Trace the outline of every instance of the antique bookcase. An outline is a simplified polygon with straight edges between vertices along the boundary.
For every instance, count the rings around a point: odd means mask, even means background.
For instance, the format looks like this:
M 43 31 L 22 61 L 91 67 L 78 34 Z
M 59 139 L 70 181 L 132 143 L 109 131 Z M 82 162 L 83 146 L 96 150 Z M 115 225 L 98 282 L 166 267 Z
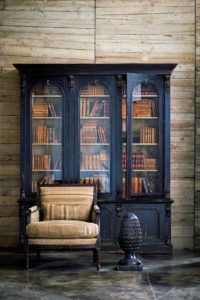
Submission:
M 98 190 L 98 202 L 100 207 L 101 223 L 101 241 L 102 249 L 118 249 L 117 237 L 121 216 L 128 211 L 134 212 L 138 217 L 141 225 L 143 236 L 143 245 L 140 251 L 165 253 L 172 251 L 171 238 L 171 214 L 170 183 L 170 75 L 175 65 L 124 64 L 112 65 L 31 65 L 15 64 L 22 77 L 21 126 L 21 194 L 19 202 L 20 206 L 20 239 L 23 243 L 24 217 L 25 209 L 37 201 L 37 187 L 39 183 L 68 182 L 96 183 Z

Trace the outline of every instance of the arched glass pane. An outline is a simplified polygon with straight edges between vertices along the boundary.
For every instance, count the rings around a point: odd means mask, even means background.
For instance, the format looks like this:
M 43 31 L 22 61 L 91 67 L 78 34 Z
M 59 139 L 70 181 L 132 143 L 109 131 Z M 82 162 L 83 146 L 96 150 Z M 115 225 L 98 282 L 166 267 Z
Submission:
M 110 102 L 111 98 L 108 89 L 104 86 L 96 82 L 85 87 L 80 91 L 80 137 L 80 182 L 89 183 L 98 182 L 98 193 L 110 193 L 110 159 L 111 155 L 110 130 Z
M 46 81 L 37 85 L 33 88 L 31 96 L 32 98 L 32 192 L 37 192 L 37 183 L 52 183 L 56 180 L 62 180 L 62 112 L 63 96 L 58 86 L 51 82 Z
M 159 96 L 158 92 L 153 84 L 149 81 L 143 81 L 137 85 L 134 89 L 132 93 L 132 194 L 147 194 L 156 193 L 160 192 L 161 187 L 160 186 L 159 161 L 159 117 L 158 113 L 159 109 L 158 105 L 159 103 Z

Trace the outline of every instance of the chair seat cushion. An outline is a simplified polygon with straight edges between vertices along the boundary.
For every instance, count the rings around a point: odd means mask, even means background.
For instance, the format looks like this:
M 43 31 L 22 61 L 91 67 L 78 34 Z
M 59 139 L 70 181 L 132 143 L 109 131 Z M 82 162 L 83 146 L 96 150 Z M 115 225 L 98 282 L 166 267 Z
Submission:
M 85 221 L 69 220 L 52 220 L 50 221 L 43 221 L 31 223 L 26 226 L 26 233 L 29 239 L 30 238 L 37 238 L 52 239 L 50 238 L 59 239 L 75 239 L 84 238 L 84 239 L 97 237 L 98 233 L 98 225 L 94 223 L 84 222 Z

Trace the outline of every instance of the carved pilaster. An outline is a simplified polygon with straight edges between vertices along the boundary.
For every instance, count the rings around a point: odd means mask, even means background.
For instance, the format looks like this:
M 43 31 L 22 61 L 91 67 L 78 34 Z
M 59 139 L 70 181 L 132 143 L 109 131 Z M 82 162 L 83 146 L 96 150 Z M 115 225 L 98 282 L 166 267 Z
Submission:
M 69 75 L 68 78 L 68 86 L 70 90 L 74 89 L 75 87 L 75 79 L 74 75 Z
M 165 88 L 167 93 L 169 94 L 170 92 L 170 76 L 169 75 L 165 75 Z

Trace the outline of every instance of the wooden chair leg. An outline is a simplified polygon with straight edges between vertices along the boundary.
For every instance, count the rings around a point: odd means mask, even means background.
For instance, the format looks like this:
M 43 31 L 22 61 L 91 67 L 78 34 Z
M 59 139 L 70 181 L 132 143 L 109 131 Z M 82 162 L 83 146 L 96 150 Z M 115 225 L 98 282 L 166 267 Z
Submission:
M 29 251 L 27 251 L 25 252 L 25 256 L 26 270 L 30 269 L 29 268 Z
M 100 253 L 99 249 L 95 249 L 95 255 L 96 253 L 95 258 L 95 259 L 97 271 L 101 270 L 100 269 Z

